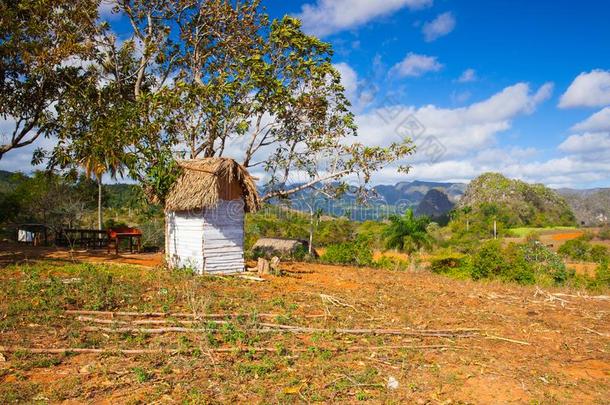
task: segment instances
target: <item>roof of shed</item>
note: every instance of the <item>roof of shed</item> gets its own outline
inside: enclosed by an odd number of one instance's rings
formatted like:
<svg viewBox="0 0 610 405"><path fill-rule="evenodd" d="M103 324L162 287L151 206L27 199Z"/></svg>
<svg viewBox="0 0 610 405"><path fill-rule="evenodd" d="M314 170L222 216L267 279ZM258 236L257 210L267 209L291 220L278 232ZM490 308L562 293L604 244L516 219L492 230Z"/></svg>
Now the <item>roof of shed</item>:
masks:
<svg viewBox="0 0 610 405"><path fill-rule="evenodd" d="M231 200L242 199L245 204L245 212L254 212L259 209L261 203L257 191L255 182L246 169L233 159L213 157L203 159L179 161L182 172L167 195L165 209L171 211L187 211L215 207L220 200Z"/></svg>

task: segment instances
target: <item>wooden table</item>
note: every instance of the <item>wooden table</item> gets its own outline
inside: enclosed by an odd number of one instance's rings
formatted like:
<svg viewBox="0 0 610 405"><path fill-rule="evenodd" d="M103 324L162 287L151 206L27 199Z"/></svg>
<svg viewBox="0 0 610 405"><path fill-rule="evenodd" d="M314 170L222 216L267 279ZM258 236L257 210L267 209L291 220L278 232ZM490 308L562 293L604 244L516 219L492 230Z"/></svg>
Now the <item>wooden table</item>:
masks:
<svg viewBox="0 0 610 405"><path fill-rule="evenodd" d="M139 229L133 228L117 228L115 229L108 229L108 238L107 253L110 254L111 247L114 247L116 256L119 252L119 247L120 241L125 239L129 240L129 245L130 253L133 253L134 239L138 254L141 249L141 241L142 233Z"/></svg>

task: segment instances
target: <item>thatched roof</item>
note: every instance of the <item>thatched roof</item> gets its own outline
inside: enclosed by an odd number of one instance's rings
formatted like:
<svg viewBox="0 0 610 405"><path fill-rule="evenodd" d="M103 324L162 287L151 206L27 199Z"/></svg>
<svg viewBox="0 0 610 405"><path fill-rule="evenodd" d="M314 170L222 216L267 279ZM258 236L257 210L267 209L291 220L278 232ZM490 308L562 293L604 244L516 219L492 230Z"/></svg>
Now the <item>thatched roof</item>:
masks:
<svg viewBox="0 0 610 405"><path fill-rule="evenodd" d="M171 211L186 211L214 207L222 200L228 200L243 199L246 212L255 212L260 206L260 201L254 180L249 174L245 168L232 159L226 158L204 158L206 159L188 160L180 161L179 164L182 169L182 173L172 187L166 198L165 209Z"/></svg>
<svg viewBox="0 0 610 405"><path fill-rule="evenodd" d="M309 247L309 244L307 240L275 238L259 238L252 248L253 251L257 251L268 256L275 255L283 256L284 255L290 256L295 253L301 248L307 251ZM318 257L317 251L312 250L313 257Z"/></svg>
<svg viewBox="0 0 610 405"><path fill-rule="evenodd" d="M271 248L278 251L288 252L292 251L300 246L308 247L308 242L301 240L290 239L274 238L261 238L253 245L253 249L262 248Z"/></svg>

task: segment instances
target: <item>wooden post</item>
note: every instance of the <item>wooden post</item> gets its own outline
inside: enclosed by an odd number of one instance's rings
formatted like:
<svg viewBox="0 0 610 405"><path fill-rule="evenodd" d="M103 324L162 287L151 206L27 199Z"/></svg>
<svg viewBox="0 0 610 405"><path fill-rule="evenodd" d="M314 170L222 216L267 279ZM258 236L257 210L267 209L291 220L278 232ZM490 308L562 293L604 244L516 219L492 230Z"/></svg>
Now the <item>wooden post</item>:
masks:
<svg viewBox="0 0 610 405"><path fill-rule="evenodd" d="M495 219L494 222L494 239L497 239L497 223Z"/></svg>

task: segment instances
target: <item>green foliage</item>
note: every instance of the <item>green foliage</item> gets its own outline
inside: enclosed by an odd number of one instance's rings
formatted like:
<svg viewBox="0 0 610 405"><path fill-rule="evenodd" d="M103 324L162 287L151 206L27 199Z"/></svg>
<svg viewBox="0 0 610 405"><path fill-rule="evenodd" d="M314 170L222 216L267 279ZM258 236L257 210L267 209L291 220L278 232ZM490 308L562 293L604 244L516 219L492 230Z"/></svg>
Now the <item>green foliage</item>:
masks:
<svg viewBox="0 0 610 405"><path fill-rule="evenodd" d="M499 276L508 273L510 270L510 263L506 260L502 250L501 243L498 241L490 241L483 244L473 257L472 272L472 278L476 280L483 278L490 278Z"/></svg>
<svg viewBox="0 0 610 405"><path fill-rule="evenodd" d="M374 249L380 250L385 248L385 240L383 235L388 225L382 222L369 220L361 223L356 227L356 233L358 237L361 237L371 241L371 244Z"/></svg>
<svg viewBox="0 0 610 405"><path fill-rule="evenodd" d="M610 257L607 247L600 245L594 245L588 242L589 238L582 237L575 239L566 241L558 250L559 254L570 259L580 261L590 261L600 263L606 260Z"/></svg>
<svg viewBox="0 0 610 405"><path fill-rule="evenodd" d="M321 261L332 264L352 265L361 266L368 266L373 264L373 253L371 247L370 241L363 238L360 238L355 241L329 245L324 253L320 258Z"/></svg>
<svg viewBox="0 0 610 405"><path fill-rule="evenodd" d="M390 249L398 249L410 253L417 251L423 248L430 248L432 245L432 239L428 234L426 229L431 220L427 217L415 217L412 209L408 209L403 216L392 215L389 218L390 223L382 235L386 238L386 247Z"/></svg>
<svg viewBox="0 0 610 405"><path fill-rule="evenodd" d="M0 224L20 222L43 223L54 229L64 226L71 226L81 221L87 210L92 209L95 205L97 190L97 186L87 178L74 176L69 173L63 176L49 173L37 172L31 177L15 175L18 179L14 182L12 190L0 195L0 204L9 211L0 210Z"/></svg>
<svg viewBox="0 0 610 405"><path fill-rule="evenodd" d="M85 75L84 70L78 69L65 62L78 58L87 62L92 46L91 38L96 34L95 23L99 1L85 0L76 4L70 0L22 0L18 2L0 2L0 30L2 39L0 43L0 55L2 55L0 82L0 115L7 123L15 122L0 135L0 160L7 151L31 145L39 136L54 131L53 116L49 111L49 106L64 98L74 79Z"/></svg>
<svg viewBox="0 0 610 405"><path fill-rule="evenodd" d="M450 250L446 250L438 253L430 259L430 268L434 273L443 274L455 274L466 270L467 274L470 274L468 267L470 265L468 256L458 252L454 252Z"/></svg>
<svg viewBox="0 0 610 405"><path fill-rule="evenodd" d="M280 208L272 206L267 206L259 212L252 214L247 214L245 227L246 239L245 243L246 249L250 249L259 238L267 237L295 239L307 240L309 236L309 219L307 215L301 212L284 210ZM328 217L320 219L315 235L314 242L314 246L322 247L331 244L345 242L352 240L356 228L356 224L344 218L329 218Z"/></svg>
<svg viewBox="0 0 610 405"><path fill-rule="evenodd" d="M493 240L484 243L473 253L468 255L451 251L444 251L431 258L431 270L436 273L445 274L460 278L468 277L475 280L488 279L497 279L524 284L531 284L538 283L542 284L561 285L573 279L575 274L569 271L559 256L539 242L534 241L523 244L516 244L512 243L504 248L500 241Z"/></svg>
<svg viewBox="0 0 610 405"><path fill-rule="evenodd" d="M148 371L141 367L136 367L132 369L135 376L137 382L142 383L144 383L152 379L152 375Z"/></svg>
<svg viewBox="0 0 610 405"><path fill-rule="evenodd" d="M598 234L598 238L601 240L610 240L610 226L606 226L600 230Z"/></svg>
<svg viewBox="0 0 610 405"><path fill-rule="evenodd" d="M607 259L602 261L598 267L596 271L596 277L595 281L597 285L605 288L610 287L610 271L609 260Z"/></svg>
<svg viewBox="0 0 610 405"><path fill-rule="evenodd" d="M378 260L374 261L373 266L377 268L388 270L406 270L409 264L408 261L394 257L388 256L381 256Z"/></svg>

